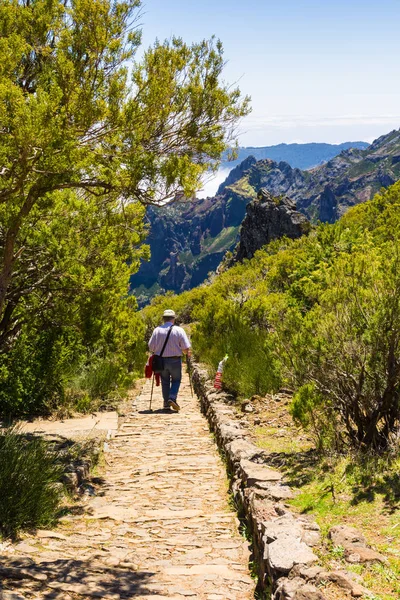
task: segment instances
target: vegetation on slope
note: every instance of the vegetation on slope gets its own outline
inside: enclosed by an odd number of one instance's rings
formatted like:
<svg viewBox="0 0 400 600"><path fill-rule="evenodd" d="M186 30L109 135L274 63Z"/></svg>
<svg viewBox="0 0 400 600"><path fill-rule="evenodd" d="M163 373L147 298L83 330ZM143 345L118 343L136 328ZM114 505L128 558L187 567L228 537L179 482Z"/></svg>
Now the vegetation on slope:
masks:
<svg viewBox="0 0 400 600"><path fill-rule="evenodd" d="M209 366L212 376L225 353L229 354L223 373L224 386L240 399L252 397L253 412L240 416L247 419L256 442L268 455L268 463L280 469L296 494L290 502L294 510L313 516L321 526L323 542L318 554L322 564L332 570L344 568L362 576L364 585L371 591L370 600L394 600L398 597L400 568L398 519L400 507L399 448L400 411L400 188L399 182L370 201L351 209L337 224L316 226L308 236L294 241L284 239L263 248L252 259L219 274L201 286L178 296L170 295L156 298L142 313L149 329L157 323L164 308L173 306L182 322L191 323L192 338L197 357ZM343 547L333 545L327 535L331 526L345 523L362 531L370 545L384 556L383 561L349 565ZM271 395L283 387L292 389L293 393ZM327 585L324 593L330 598L339 598Z"/></svg>
<svg viewBox="0 0 400 600"><path fill-rule="evenodd" d="M331 447L341 450L345 447L385 449L394 441L399 428L400 353L400 184L396 184L372 200L351 210L336 224L318 226L306 237L293 241L284 239L273 243L258 252L252 260L240 264L217 276L208 284L176 297L158 298L144 312L146 324L152 326L165 305L173 305L182 321L194 321L193 338L198 356L214 370L225 353L229 354L224 375L225 385L239 397L275 391L284 384L296 390L292 406L293 417L305 427L314 430L320 449Z"/></svg>

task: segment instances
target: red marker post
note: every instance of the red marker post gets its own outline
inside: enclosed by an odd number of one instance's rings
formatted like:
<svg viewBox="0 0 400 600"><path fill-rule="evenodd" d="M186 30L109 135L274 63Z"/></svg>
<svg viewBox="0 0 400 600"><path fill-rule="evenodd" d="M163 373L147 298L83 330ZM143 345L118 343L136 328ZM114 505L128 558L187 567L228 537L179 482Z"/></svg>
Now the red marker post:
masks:
<svg viewBox="0 0 400 600"><path fill-rule="evenodd" d="M222 387L222 376L224 365L224 364L228 358L228 355L225 355L224 359L219 363L216 374L214 384L214 388L217 389L221 389Z"/></svg>

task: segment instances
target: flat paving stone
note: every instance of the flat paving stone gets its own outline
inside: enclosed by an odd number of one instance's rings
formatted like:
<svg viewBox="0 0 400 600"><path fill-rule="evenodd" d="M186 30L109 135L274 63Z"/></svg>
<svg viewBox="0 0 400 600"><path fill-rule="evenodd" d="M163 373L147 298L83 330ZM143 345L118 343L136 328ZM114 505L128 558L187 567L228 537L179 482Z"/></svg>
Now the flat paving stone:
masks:
<svg viewBox="0 0 400 600"><path fill-rule="evenodd" d="M27 433L34 433L43 435L61 436L74 439L86 436L94 437L102 432L113 434L117 432L118 426L118 414L114 411L108 412L99 412L85 417L61 420L41 420L37 419L32 422L21 421L18 425L21 431Z"/></svg>
<svg viewBox="0 0 400 600"><path fill-rule="evenodd" d="M153 412L148 411L151 385L148 380L117 434L109 440L105 466L100 476L103 482L97 486L97 495L84 500L82 514L69 515L62 519L56 531L41 530L37 536L29 535L19 544L4 545L0 550L0 563L16 576L4 579L8 589L29 598L60 600L77 600L84 598L167 600L248 600L254 597L255 584L249 574L249 544L239 535L237 514L228 505L228 486L225 469L201 412L198 399L191 396L188 377L185 373L179 397L182 408L181 413L163 412L160 389L154 390ZM64 422L57 430L69 431L89 426L84 419L79 423ZM109 414L103 422L107 430L116 427Z"/></svg>

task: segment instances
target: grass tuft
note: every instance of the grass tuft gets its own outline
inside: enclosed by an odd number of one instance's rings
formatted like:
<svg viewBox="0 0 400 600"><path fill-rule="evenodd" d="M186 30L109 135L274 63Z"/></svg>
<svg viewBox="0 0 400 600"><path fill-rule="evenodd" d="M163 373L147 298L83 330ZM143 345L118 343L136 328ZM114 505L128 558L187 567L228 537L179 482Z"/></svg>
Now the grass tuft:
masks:
<svg viewBox="0 0 400 600"><path fill-rule="evenodd" d="M55 522L59 510L63 488L59 482L63 468L59 460L57 453L50 451L46 443L38 437L30 439L22 435L13 427L0 432L0 531L2 536L15 538L20 530L48 526Z"/></svg>

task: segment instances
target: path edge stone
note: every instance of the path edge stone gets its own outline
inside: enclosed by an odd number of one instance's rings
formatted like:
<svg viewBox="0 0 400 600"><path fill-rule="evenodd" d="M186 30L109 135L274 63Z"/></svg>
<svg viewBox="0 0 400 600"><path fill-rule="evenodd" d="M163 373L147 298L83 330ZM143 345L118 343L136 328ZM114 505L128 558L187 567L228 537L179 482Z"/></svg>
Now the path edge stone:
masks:
<svg viewBox="0 0 400 600"><path fill-rule="evenodd" d="M258 578L257 591L271 596L271 600L301 599L306 600L326 600L320 588L315 586L321 582L321 573L327 578L334 573L328 573L318 565L318 558L312 548L321 544L319 526L309 517L292 513L283 501L291 496L291 490L282 480L282 475L277 471L269 467L267 453L252 443L248 429L243 428L237 421L232 405L234 401L228 393L215 389L209 377L207 368L192 359L190 363L190 371L194 390L199 398L202 412L206 417L217 444L226 459L226 464L232 492L238 509L239 517L245 519L251 531L253 558ZM343 587L354 597L363 596L367 591L354 581L350 573L342 571Z"/></svg>

